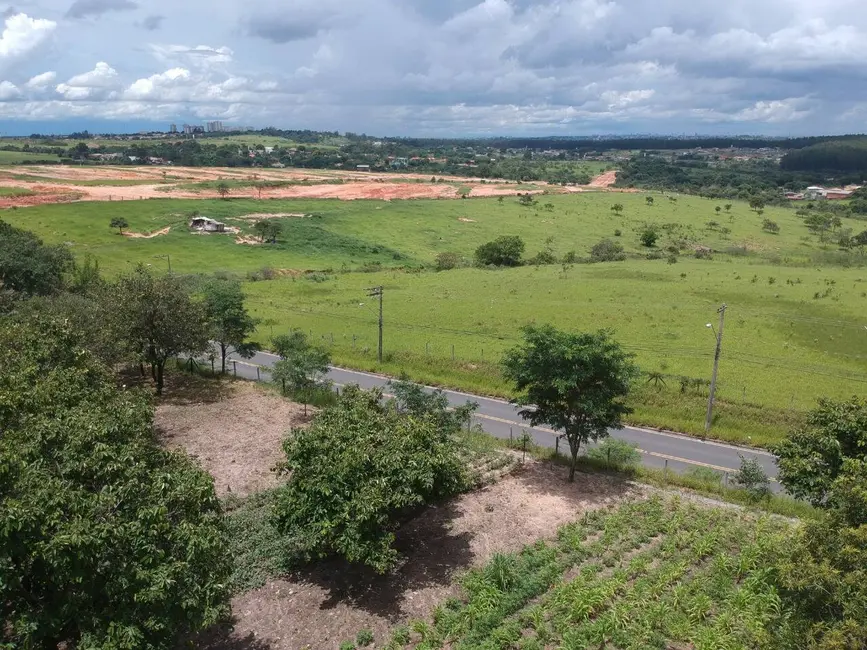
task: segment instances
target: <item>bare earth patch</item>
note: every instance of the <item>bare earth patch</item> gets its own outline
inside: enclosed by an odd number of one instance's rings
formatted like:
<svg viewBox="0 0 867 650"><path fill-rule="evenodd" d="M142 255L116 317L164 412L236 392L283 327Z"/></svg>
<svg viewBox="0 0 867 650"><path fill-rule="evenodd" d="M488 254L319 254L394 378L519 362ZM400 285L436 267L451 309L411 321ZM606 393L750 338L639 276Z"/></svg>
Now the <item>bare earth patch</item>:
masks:
<svg viewBox="0 0 867 650"><path fill-rule="evenodd" d="M495 553L514 551L537 540L553 537L557 529L587 511L643 494L641 489L611 477L579 473L573 485L566 483L566 469L548 464L529 462L512 475L484 489L457 498L438 507L432 507L399 530L396 545L407 558L392 575L382 576L337 560L326 562L235 598L232 603L235 620L234 629L219 638L203 641L201 647L216 650L294 650L304 648L335 648L342 641L354 638L358 631L365 628L373 630L379 648L392 626L417 618L428 618L434 606L458 592L451 582L456 573L484 563Z"/></svg>
<svg viewBox="0 0 867 650"><path fill-rule="evenodd" d="M302 408L246 382L225 382L217 388L213 380L198 382L191 378L181 390L170 386L166 393L166 399L157 407L155 421L161 439L167 447L185 450L199 461L206 470L214 476L217 493L221 497L228 493L243 496L277 485L277 478L270 470L282 457L281 443L291 427L303 424Z"/></svg>
<svg viewBox="0 0 867 650"><path fill-rule="evenodd" d="M149 233L140 233L128 231L121 233L124 237L133 238L146 238L144 239L154 238L159 236L166 235L171 231L171 225L162 229Z"/></svg>

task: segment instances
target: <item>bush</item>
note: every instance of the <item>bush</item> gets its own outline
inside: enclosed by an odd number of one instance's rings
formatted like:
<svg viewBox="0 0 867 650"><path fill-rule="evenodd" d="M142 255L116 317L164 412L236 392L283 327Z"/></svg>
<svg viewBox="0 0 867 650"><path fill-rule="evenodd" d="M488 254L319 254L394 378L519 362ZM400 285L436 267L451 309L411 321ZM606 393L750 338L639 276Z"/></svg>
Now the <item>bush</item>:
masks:
<svg viewBox="0 0 867 650"><path fill-rule="evenodd" d="M574 250L566 253L561 261L565 264L572 264L577 263L579 259L577 254Z"/></svg>
<svg viewBox="0 0 867 650"><path fill-rule="evenodd" d="M772 234L779 234L780 230L779 225L775 222L769 219L764 219L762 227L763 230Z"/></svg>
<svg viewBox="0 0 867 650"><path fill-rule="evenodd" d="M372 645L374 641L374 636L372 631L368 629L364 629L359 631L356 638L356 644L360 647L366 647Z"/></svg>
<svg viewBox="0 0 867 650"><path fill-rule="evenodd" d="M525 245L522 239L517 236L501 236L495 240L482 245L476 250L475 255L476 262L482 266L519 266L521 263L521 257L525 249Z"/></svg>
<svg viewBox="0 0 867 650"><path fill-rule="evenodd" d="M734 476L734 482L738 485L745 489L751 500L756 501L769 498L771 494L769 478L759 462L756 458L746 458L739 454L741 462L739 471Z"/></svg>
<svg viewBox="0 0 867 650"><path fill-rule="evenodd" d="M655 230L651 228L647 228L641 233L640 238L642 245L646 247L651 248L655 246L658 236Z"/></svg>
<svg viewBox="0 0 867 650"><path fill-rule="evenodd" d="M622 235L622 231L619 229L615 229L614 234L615 237L619 237Z"/></svg>
<svg viewBox="0 0 867 650"><path fill-rule="evenodd" d="M646 259L651 260L657 260L662 259L666 257L662 251L658 250L653 250L646 255Z"/></svg>
<svg viewBox="0 0 867 650"><path fill-rule="evenodd" d="M146 394L117 388L115 379L85 351L83 336L56 321L32 319L25 325L0 325L0 477L0 591L1 647L56 648L60 644L75 648L160 649L174 648L177 637L209 627L228 613L228 581L231 565L222 513L211 477L188 457L163 450L154 444L153 412Z"/></svg>
<svg viewBox="0 0 867 650"><path fill-rule="evenodd" d="M599 445L588 450L587 455L590 459L600 463L609 468L619 470L632 469L638 466L641 461L641 454L633 444L620 440L611 438L607 438Z"/></svg>
<svg viewBox="0 0 867 650"><path fill-rule="evenodd" d="M461 265L462 261L461 256L456 253L450 252L444 252L437 255L435 259L435 267L437 271L443 271L455 269Z"/></svg>
<svg viewBox="0 0 867 650"><path fill-rule="evenodd" d="M393 566L398 553L392 546L395 530L401 520L423 505L448 497L468 488L468 476L460 460L452 429L442 429L440 419L434 414L402 414L391 404L382 404L382 390L366 392L357 387L348 387L333 407L320 412L309 427L293 430L283 445L287 460L278 468L291 476L289 482L278 494L274 519L279 531L303 541L305 554L311 558L339 554L352 563L364 563L383 573Z"/></svg>
<svg viewBox="0 0 867 650"><path fill-rule="evenodd" d="M548 249L538 252L534 257L527 260L528 264L539 266L544 265L556 264L558 260L552 251Z"/></svg>
<svg viewBox="0 0 867 650"><path fill-rule="evenodd" d="M607 239L603 239L591 248L590 262L597 262L624 261L626 257L623 246L619 243Z"/></svg>
<svg viewBox="0 0 867 650"><path fill-rule="evenodd" d="M668 264L676 264L678 261L678 257L676 254L672 254L668 256L667 261Z"/></svg>

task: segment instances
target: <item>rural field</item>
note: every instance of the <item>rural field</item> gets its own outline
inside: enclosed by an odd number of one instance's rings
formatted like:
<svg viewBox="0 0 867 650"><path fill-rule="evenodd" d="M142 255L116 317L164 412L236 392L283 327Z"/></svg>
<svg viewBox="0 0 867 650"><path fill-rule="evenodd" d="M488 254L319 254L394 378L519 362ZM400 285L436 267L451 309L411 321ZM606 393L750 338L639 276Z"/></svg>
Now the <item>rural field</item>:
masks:
<svg viewBox="0 0 867 650"><path fill-rule="evenodd" d="M274 189L313 197L256 199L252 180L229 169L168 170L172 183L196 183L203 187L181 191L198 198L107 199L111 192L175 197L175 192L158 192L163 170L123 167L124 178L109 168L31 168L29 174L60 174L65 183L135 183L152 180L151 187L59 184L52 191L91 193L90 200L6 210L2 218L53 243L67 242L79 258L93 254L106 274L120 273L141 263L183 274L230 274L243 278L253 313L262 319L257 337L264 342L291 327L302 328L328 344L336 363L367 370L408 373L417 380L502 396L510 394L496 366L501 353L517 341L523 324L543 322L584 331L608 327L635 356L646 376L634 397L633 423L701 433L715 340L707 322L718 328L717 308L728 304L719 381L720 402L712 435L728 440L764 445L777 441L820 396L845 397L863 392L867 378L867 271L863 251L846 253L809 231L793 209L767 207L761 217L745 203L646 193L620 193L535 185L534 205L520 205L515 185L460 182L433 183L407 177L359 178L312 171L308 183ZM571 252L575 262L492 270L470 267L475 248L501 235L518 235L526 242L525 259L544 251L561 260ZM467 200L338 200L353 185L366 187L359 195L393 185L451 197L467 192ZM383 364L376 362L377 305L366 295L372 286L384 286L385 356ZM625 261L587 264L590 249L605 237L624 246ZM186 224L193 211L225 222L231 233L192 234ZM275 244L260 243L252 228L263 219L278 219L283 231ZM0 200L28 201L35 181L11 179ZM446 251L464 259L463 268L435 272L435 258ZM209 198L215 179L238 175L226 200ZM644 246L639 237L649 226L660 235L654 247ZM263 177L297 178L298 171L269 170ZM108 226L118 216L129 224L123 235ZM842 219L841 228L863 231L864 222ZM777 234L762 229L763 219L777 223ZM502 196L473 196L494 191Z"/></svg>

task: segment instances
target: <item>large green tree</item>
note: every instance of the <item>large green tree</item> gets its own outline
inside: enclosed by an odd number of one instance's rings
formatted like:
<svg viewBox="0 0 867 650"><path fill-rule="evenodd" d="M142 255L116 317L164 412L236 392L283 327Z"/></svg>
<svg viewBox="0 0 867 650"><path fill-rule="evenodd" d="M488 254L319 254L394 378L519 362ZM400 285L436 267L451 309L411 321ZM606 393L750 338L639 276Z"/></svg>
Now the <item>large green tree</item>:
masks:
<svg viewBox="0 0 867 650"><path fill-rule="evenodd" d="M638 368L633 364L632 359L606 331L591 333L569 333L547 325L524 327L524 342L507 352L502 361L504 376L514 384L518 394L516 404L527 407L520 414L534 425L546 424L563 433L569 444L571 459L569 481L574 481L578 455L582 445L608 436L608 429L621 426L621 418L631 410L624 404L633 380L638 377Z"/></svg>
<svg viewBox="0 0 867 650"><path fill-rule="evenodd" d="M132 272L120 277L109 293L107 313L116 338L125 342L130 353L136 355L141 362L150 365L157 394L162 395L164 383L164 369L168 360L182 354L197 355L205 352L209 346L209 325L203 305L194 300L189 289L179 277L171 275L154 276L142 265Z"/></svg>
<svg viewBox="0 0 867 650"><path fill-rule="evenodd" d="M280 490L275 508L275 520L279 530L299 541L310 557L323 557L337 553L353 563L364 563L383 573L393 566L398 552L392 547L394 532L403 517L419 507L457 493L468 486L467 473L460 459L458 443L440 429L437 416L429 414L420 416L399 413L392 405L383 404L381 390L366 392L352 385L339 397L336 405L320 411L309 427L294 429L284 442L286 460L281 469L291 475L288 484Z"/></svg>
<svg viewBox="0 0 867 650"><path fill-rule="evenodd" d="M477 263L482 266L519 266L521 263L521 258L525 249L525 243L519 236L501 236L494 240L478 247L475 252L475 258Z"/></svg>
<svg viewBox="0 0 867 650"><path fill-rule="evenodd" d="M73 269L73 258L67 247L62 245L52 246L45 245L35 234L14 227L0 219L0 288L27 295L47 295L62 289L66 274Z"/></svg>
<svg viewBox="0 0 867 650"><path fill-rule="evenodd" d="M162 450L154 442L151 405L142 392L118 388L115 378L83 348L81 336L66 322L36 317L25 323L0 322L0 501L0 648L55 648L62 643L69 647L109 650L170 649L179 637L214 624L228 612L227 584L231 566L221 510L211 478L186 456Z"/></svg>
<svg viewBox="0 0 867 650"><path fill-rule="evenodd" d="M251 358L261 347L256 343L248 340L255 330L259 321L251 316L244 305L245 297L240 283L233 280L214 279L205 283L203 288L204 304L207 318L210 325L211 336L220 348L222 373L226 373L226 360L228 351L231 347L244 358Z"/></svg>

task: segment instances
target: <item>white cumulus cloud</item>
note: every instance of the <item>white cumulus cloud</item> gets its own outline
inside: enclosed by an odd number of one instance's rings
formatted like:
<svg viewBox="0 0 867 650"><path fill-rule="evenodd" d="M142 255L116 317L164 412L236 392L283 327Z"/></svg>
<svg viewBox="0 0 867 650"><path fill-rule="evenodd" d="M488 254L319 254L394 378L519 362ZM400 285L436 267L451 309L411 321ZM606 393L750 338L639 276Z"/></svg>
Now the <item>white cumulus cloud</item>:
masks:
<svg viewBox="0 0 867 650"><path fill-rule="evenodd" d="M0 60L20 57L30 52L43 43L56 29L57 23L48 19L33 18L23 13L19 13L7 17L3 31L0 35Z"/></svg>

